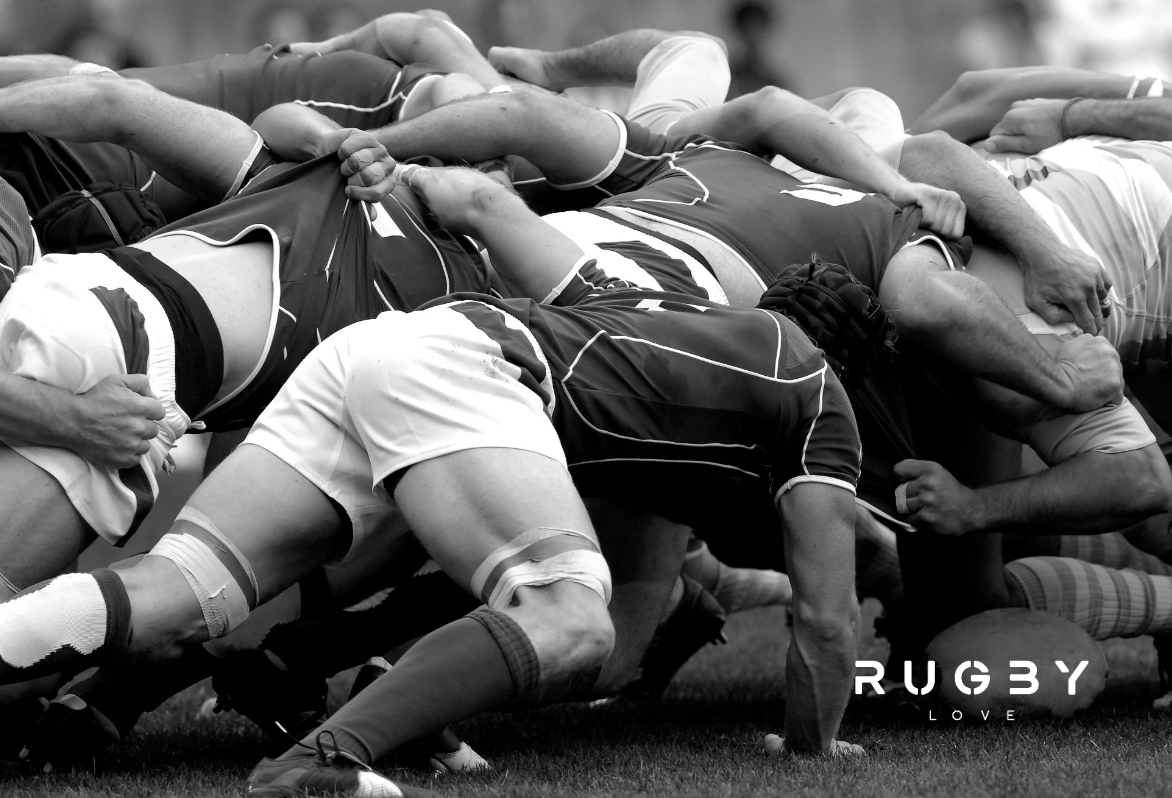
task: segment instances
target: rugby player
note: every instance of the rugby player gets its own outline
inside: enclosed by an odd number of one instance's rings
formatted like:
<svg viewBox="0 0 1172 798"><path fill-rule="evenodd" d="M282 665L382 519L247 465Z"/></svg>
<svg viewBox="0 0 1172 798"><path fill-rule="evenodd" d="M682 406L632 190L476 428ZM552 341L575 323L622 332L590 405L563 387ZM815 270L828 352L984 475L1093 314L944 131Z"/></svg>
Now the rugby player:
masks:
<svg viewBox="0 0 1172 798"><path fill-rule="evenodd" d="M503 705L536 706L592 688L615 635L605 608L611 578L579 494L608 498L683 524L698 525L730 506L771 507L782 517L788 569L794 585L795 635L788 662L787 746L790 750L833 753L859 750L834 739L853 671L858 612L853 590L854 489L860 446L846 395L806 335L780 315L763 310L731 310L703 300L645 291L596 291L567 276L590 271L591 256L531 213L517 197L481 174L464 170L424 170L410 175L447 227L475 234L500 259L547 267L535 295L566 282L574 308L464 294L412 314L389 313L334 335L311 355L240 447L203 483L168 536L139 563L125 570L58 578L0 606L0 648L6 681L130 652L162 658L230 629L314 564L394 543L372 532L375 518L397 511L443 569L487 606L427 636L377 683L381 707L394 707L392 719L340 713L315 736L366 763L401 743L479 710ZM291 794L304 783L352 788L356 777L293 754L291 759L261 763L249 785L253 794ZM59 630L36 641L20 618L35 619L37 628ZM87 617L77 635L63 629L55 619Z"/></svg>
<svg viewBox="0 0 1172 798"><path fill-rule="evenodd" d="M344 127L362 129L386 125L444 103L505 83L466 37L449 22L409 13L396 13L378 19L379 54L345 51L322 56L303 47L262 45L245 54L222 54L206 60L170 66L131 68L118 73L54 54L0 57L0 85L72 74L116 75L145 82L172 95L224 111L248 123L274 105L292 102L312 107ZM8 133L0 138L0 175L20 192L34 216L66 191L81 189L100 181L137 187L156 204L166 220L175 221L220 199L191 194L159 174L133 149L102 141L69 143L33 132Z"/></svg>
<svg viewBox="0 0 1172 798"><path fill-rule="evenodd" d="M337 156L302 165L277 163L249 126L225 113L175 98L137 81L75 76L13 85L0 91L1 131L34 130L57 139L106 140L131 145L191 193L213 200L231 194L233 199L159 232L137 246L102 254L50 256L22 270L4 301L0 324L4 371L81 394L111 374L144 373L166 411L148 451L131 467L115 471L66 450L27 443L16 430L5 440L0 466L11 482L3 498L0 559L7 582L20 588L60 571L96 536L121 546L143 518L157 491L155 476L176 439L191 426L231 430L248 425L309 350L336 329L391 308L409 308L456 289L486 289L486 274L478 256L449 234L431 226L410 195L382 196L390 186L391 160L368 138L340 131L337 142L354 168L340 175Z"/></svg>

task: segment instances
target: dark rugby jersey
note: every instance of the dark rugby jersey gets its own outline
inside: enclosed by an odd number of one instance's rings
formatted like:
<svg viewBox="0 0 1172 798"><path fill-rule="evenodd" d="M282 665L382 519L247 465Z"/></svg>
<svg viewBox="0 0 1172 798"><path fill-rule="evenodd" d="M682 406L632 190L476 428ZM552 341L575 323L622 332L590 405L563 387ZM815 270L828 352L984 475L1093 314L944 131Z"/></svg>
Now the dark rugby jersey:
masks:
<svg viewBox="0 0 1172 798"><path fill-rule="evenodd" d="M577 487L584 497L605 497L637 504L680 522L698 526L719 518L729 506L769 507L779 492L803 481L825 482L853 491L859 475L860 449L854 417L843 389L809 339L786 318L765 310L734 309L670 293L617 289L583 300L574 307L556 307L520 300L461 295L438 301L461 313L500 345L503 357L521 370L520 381L542 398L558 432Z"/></svg>
<svg viewBox="0 0 1172 798"><path fill-rule="evenodd" d="M596 204L600 208L614 207L680 224L720 241L746 260L766 286L781 268L796 263L806 263L815 252L827 261L842 264L866 284L876 289L889 259L918 233L921 212L914 206L900 208L883 196L859 191L802 182L738 147L694 136L684 137L655 134L623 119L625 133L624 155L614 170L597 183L597 188L612 196Z"/></svg>
<svg viewBox="0 0 1172 798"><path fill-rule="evenodd" d="M321 55L294 55L284 46L264 45L244 54L222 54L203 61L170 66L122 70L123 77L141 79L170 94L224 110L250 124L265 109L282 103L295 102L310 106L345 127L368 128L384 126L396 121L406 94L419 78L435 71L423 66L402 67L394 62L364 53L346 51Z"/></svg>
<svg viewBox="0 0 1172 798"><path fill-rule="evenodd" d="M409 190L401 187L377 205L347 199L336 157L331 155L303 164L276 163L260 173L237 196L160 231L153 238L170 235L188 235L219 247L259 237L273 242L276 259L273 268L275 306L266 357L243 389L198 416L211 429L234 429L251 423L313 346L340 328L388 310L411 310L428 301L454 291L487 291L489 282L483 262L424 213Z"/></svg>

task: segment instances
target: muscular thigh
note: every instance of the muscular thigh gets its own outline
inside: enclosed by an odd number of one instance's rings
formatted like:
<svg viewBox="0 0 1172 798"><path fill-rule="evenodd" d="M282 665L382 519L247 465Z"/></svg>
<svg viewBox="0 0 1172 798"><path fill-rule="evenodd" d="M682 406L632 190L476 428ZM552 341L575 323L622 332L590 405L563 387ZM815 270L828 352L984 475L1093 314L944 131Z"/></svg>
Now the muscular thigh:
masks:
<svg viewBox="0 0 1172 798"><path fill-rule="evenodd" d="M0 481L3 485L0 495L0 573L8 584L0 582L0 598L11 594L11 587L22 589L57 574L74 561L95 536L74 508L61 485L45 471L4 445L0 443Z"/></svg>

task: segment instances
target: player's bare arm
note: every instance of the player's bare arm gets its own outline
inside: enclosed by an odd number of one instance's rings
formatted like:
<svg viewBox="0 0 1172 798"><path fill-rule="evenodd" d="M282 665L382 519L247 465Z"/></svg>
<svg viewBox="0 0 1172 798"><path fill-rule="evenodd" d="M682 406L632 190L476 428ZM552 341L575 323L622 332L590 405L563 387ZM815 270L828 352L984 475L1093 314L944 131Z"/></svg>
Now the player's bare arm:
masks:
<svg viewBox="0 0 1172 798"><path fill-rule="evenodd" d="M1114 531L1170 509L1172 484L1167 465L1156 444L1123 453L1086 452L1043 471L1013 481L973 488L964 486L940 464L921 460L905 460L896 465L895 474L906 483L907 521L921 531L953 536L976 532L1012 532L1029 535L1076 534L1094 535Z"/></svg>
<svg viewBox="0 0 1172 798"><path fill-rule="evenodd" d="M673 134L698 133L722 140L738 142L754 150L779 153L811 171L846 180L867 190L886 195L899 205L917 204L922 208L924 225L946 237L957 238L964 233L965 205L957 194L947 188L912 182L889 165L849 128L812 103L782 89L768 87L753 94L737 98L725 104L696 111L680 119L672 128Z"/></svg>
<svg viewBox="0 0 1172 798"><path fill-rule="evenodd" d="M995 69L966 72L908 128L910 133L917 134L939 130L947 132L959 140L969 142L984 138L1016 101L1037 98L1065 99L1077 96L1100 99L1114 99L1146 96L1153 83L1152 78L1136 79L1131 77L1071 68L1035 66L1031 67Z"/></svg>
<svg viewBox="0 0 1172 798"><path fill-rule="evenodd" d="M488 60L498 71L535 85L555 91L576 87L607 85L630 85L635 83L640 63L650 50L670 38L680 36L701 37L713 40L727 52L724 42L717 37L702 32L686 31L672 32L654 29L636 29L622 32L584 46L553 52L516 47L491 47L488 53Z"/></svg>
<svg viewBox="0 0 1172 798"><path fill-rule="evenodd" d="M477 49L469 37L448 19L429 14L403 13L391 13L379 17L356 29L324 41L295 43L290 46L292 52L302 54L317 52L322 54L342 50L356 50L405 64L423 61L444 72L467 74L486 89L505 85L505 81Z"/></svg>
<svg viewBox="0 0 1172 798"><path fill-rule="evenodd" d="M331 149L323 143L326 136L339 129L339 125L328 117L303 104L295 103L282 103L265 110L253 120L251 127L259 133L271 151L284 160L303 162L336 151L336 146Z"/></svg>
<svg viewBox="0 0 1172 798"><path fill-rule="evenodd" d="M1172 140L1172 98L1102 99L1075 97L1068 99L1034 99L1015 102L1002 118L992 129L986 142L987 149L994 152L1004 151L1034 153L1072 137L1087 135L1102 135L1141 140Z"/></svg>
<svg viewBox="0 0 1172 798"><path fill-rule="evenodd" d="M855 507L853 493L840 487L816 482L801 482L782 494L777 503L784 522L786 561L794 592L794 629L786 664L787 694L785 749L797 753L840 753L842 746L836 742L838 727L849 696L858 640L859 612L854 589L854 537ZM859 746L848 746L845 753L863 753Z"/></svg>
<svg viewBox="0 0 1172 798"><path fill-rule="evenodd" d="M136 80L113 80L97 76L69 76L16 84L0 90L0 132L32 132L73 142L109 141L137 152L160 174L196 196L218 203L236 185L241 163L245 162L257 143L257 135L246 124L225 113L168 95Z"/></svg>
<svg viewBox="0 0 1172 798"><path fill-rule="evenodd" d="M6 410L0 417L0 437L24 440L31 443L68 448L94 463L117 468L135 466L148 447L147 442L159 433L155 420L164 418L163 406L154 399L146 375L117 375L105 378L84 394L75 395L64 390L0 371L0 403Z"/></svg>
<svg viewBox="0 0 1172 798"><path fill-rule="evenodd" d="M899 169L912 179L922 180L957 190L966 200L970 221L978 228L1007 248L1020 263L1024 274L1027 305L1051 324L1074 320L1085 332L1096 333L1102 328L1102 309L1109 287L1105 281L1101 264L1093 257L1064 245L1053 231L1006 180L989 167L977 154L945 133L931 133L909 139L904 146Z"/></svg>
<svg viewBox="0 0 1172 798"><path fill-rule="evenodd" d="M490 177L474 169L462 168L429 168L410 165L402 168L402 179L416 191L444 226L453 231L469 235L486 245L495 269L512 296L527 296L537 301L544 301L572 271L585 254L579 245L531 211L516 194Z"/></svg>
<svg viewBox="0 0 1172 798"><path fill-rule="evenodd" d="M562 97L525 92L479 96L435 109L417 118L377 130L375 135L392 156L401 160L422 155L430 155L449 161L481 162L512 154L526 158L554 183L569 184L596 178L607 166L616 151L620 132L609 115Z"/></svg>

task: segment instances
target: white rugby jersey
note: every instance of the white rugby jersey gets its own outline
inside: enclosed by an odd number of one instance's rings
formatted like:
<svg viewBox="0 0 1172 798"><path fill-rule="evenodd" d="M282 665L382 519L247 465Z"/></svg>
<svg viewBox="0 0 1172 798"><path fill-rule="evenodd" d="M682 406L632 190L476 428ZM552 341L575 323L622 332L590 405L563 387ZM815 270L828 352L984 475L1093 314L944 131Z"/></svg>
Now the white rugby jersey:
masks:
<svg viewBox="0 0 1172 798"><path fill-rule="evenodd" d="M1099 258L1111 283L1111 311L1104 330L1126 364L1149 359L1167 360L1172 315L1172 142L1138 141L1097 136L1071 139L1032 155L997 153L986 155L989 162L1011 180L1023 196L1065 243Z"/></svg>

